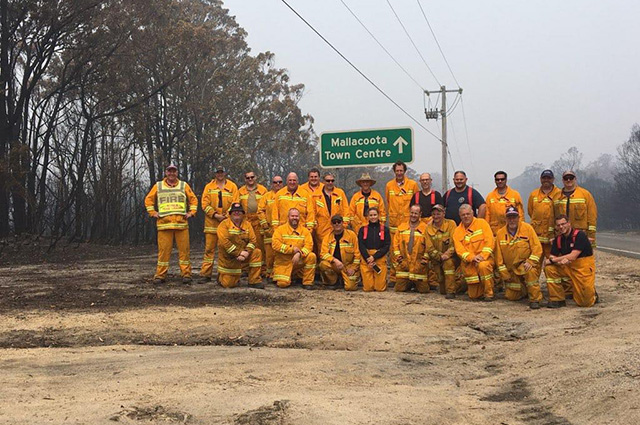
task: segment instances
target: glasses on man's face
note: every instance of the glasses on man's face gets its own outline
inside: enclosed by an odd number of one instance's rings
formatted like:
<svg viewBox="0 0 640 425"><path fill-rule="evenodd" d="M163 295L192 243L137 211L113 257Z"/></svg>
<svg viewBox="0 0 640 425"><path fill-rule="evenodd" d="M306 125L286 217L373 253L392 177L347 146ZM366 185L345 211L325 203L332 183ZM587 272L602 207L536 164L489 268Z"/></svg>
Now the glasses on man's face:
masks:
<svg viewBox="0 0 640 425"><path fill-rule="evenodd" d="M336 224L342 224L342 221L338 220L333 220L331 223L335 225Z"/></svg>
<svg viewBox="0 0 640 425"><path fill-rule="evenodd" d="M325 179L325 182L330 183L328 182L333 182L336 180L334 179Z"/></svg>
<svg viewBox="0 0 640 425"><path fill-rule="evenodd" d="M495 178L496 183L497 182L504 181L507 179L505 178Z"/></svg>
<svg viewBox="0 0 640 425"><path fill-rule="evenodd" d="M568 176L563 177L563 180L568 181L574 180L575 178L575 176L568 175Z"/></svg>
<svg viewBox="0 0 640 425"><path fill-rule="evenodd" d="M283 181L272 181L273 184L283 184Z"/></svg>
<svg viewBox="0 0 640 425"><path fill-rule="evenodd" d="M433 180L431 179L420 179L421 182L427 182Z"/></svg>
<svg viewBox="0 0 640 425"><path fill-rule="evenodd" d="M244 178L249 180L251 179L255 179L255 176L247 176Z"/></svg>

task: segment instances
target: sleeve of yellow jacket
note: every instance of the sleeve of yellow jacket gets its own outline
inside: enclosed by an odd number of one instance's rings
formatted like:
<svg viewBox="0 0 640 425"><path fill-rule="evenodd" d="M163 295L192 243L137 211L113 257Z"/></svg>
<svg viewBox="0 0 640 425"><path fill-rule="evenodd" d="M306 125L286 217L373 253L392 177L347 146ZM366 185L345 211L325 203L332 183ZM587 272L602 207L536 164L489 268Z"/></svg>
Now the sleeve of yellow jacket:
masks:
<svg viewBox="0 0 640 425"><path fill-rule="evenodd" d="M534 209L533 198L533 191L529 196L528 200L528 204L527 209L529 217L532 218L533 216ZM553 208L552 209L553 211Z"/></svg>
<svg viewBox="0 0 640 425"><path fill-rule="evenodd" d="M519 193L517 191L516 194L516 200L517 206L519 213L519 222L523 222L525 218L524 208L522 199Z"/></svg>
<svg viewBox="0 0 640 425"><path fill-rule="evenodd" d="M401 255L401 234L398 230L392 237L391 249L392 251L392 260L395 261L397 257Z"/></svg>
<svg viewBox="0 0 640 425"><path fill-rule="evenodd" d="M494 254L495 258L495 265L497 269L500 274L500 276L505 282L509 282L511 280L511 276L504 262L501 245L497 242L495 245L495 250ZM505 235L502 229L497 232L497 239L502 239Z"/></svg>
<svg viewBox="0 0 640 425"><path fill-rule="evenodd" d="M329 244L331 240L331 239L335 237L333 233L333 232L324 237L322 241L320 252L320 258L327 261L332 262L334 258L331 252L330 251Z"/></svg>
<svg viewBox="0 0 640 425"><path fill-rule="evenodd" d="M527 229L527 236L529 240L530 244L531 252L530 256L528 257L528 261L534 265L537 265L541 260L543 256L543 249L540 241L532 226L528 225L526 226L520 225Z"/></svg>
<svg viewBox="0 0 640 425"><path fill-rule="evenodd" d="M304 236L304 245L302 249L301 248L302 253L302 257L305 258L313 251L313 238L310 231L306 231L305 233L303 230Z"/></svg>
<svg viewBox="0 0 640 425"><path fill-rule="evenodd" d="M482 219L477 219L475 220L480 221L480 225L483 231L483 236L486 235L484 238L484 242L482 246L481 254L485 260L489 260L493 254L493 249L495 245L495 238L493 237L493 233L487 221Z"/></svg>
<svg viewBox="0 0 640 425"><path fill-rule="evenodd" d="M383 199L380 200L379 209L380 213L379 216L380 216L379 220L381 223L385 223L386 221L387 216L386 212L387 212L385 205L385 200Z"/></svg>
<svg viewBox="0 0 640 425"><path fill-rule="evenodd" d="M597 225L597 207L594 199L591 193L587 193L587 223L588 227L587 231L587 235L591 242L595 245Z"/></svg>
<svg viewBox="0 0 640 425"><path fill-rule="evenodd" d="M310 231L317 226L316 217L316 204L314 199L312 195L309 191L304 191L306 192L305 196L307 197L307 216L305 221L305 225Z"/></svg>
<svg viewBox="0 0 640 425"><path fill-rule="evenodd" d="M214 212L215 214L215 209L211 204L211 196L209 192L209 188L211 183L210 183L206 185L202 194L201 201L201 207L204 212L208 217L213 218Z"/></svg>
<svg viewBox="0 0 640 425"><path fill-rule="evenodd" d="M198 201L197 197L190 187L189 184L185 183L185 192L187 196L189 205L189 210L194 213L197 211Z"/></svg>
<svg viewBox="0 0 640 425"><path fill-rule="evenodd" d="M218 244L225 252L234 257L236 257L241 254L242 249L238 246L233 243L230 238L229 227L231 224L225 220L220 225L217 230L218 240Z"/></svg>
<svg viewBox="0 0 640 425"><path fill-rule="evenodd" d="M145 207L149 215L151 215L151 213L155 211L155 206L157 191L157 183L152 186L152 187L148 194L146 195L145 200Z"/></svg>
<svg viewBox="0 0 640 425"><path fill-rule="evenodd" d="M249 242L246 247L245 249L247 250L250 255L252 252L256 247L257 242L257 238L254 229L252 228L254 227L249 224L247 227L249 234Z"/></svg>
<svg viewBox="0 0 640 425"><path fill-rule="evenodd" d="M285 244L282 233L287 226L285 225L281 225L275 229L273 234L272 241L272 246L273 250L285 254L293 254L293 248L291 245Z"/></svg>
<svg viewBox="0 0 640 425"><path fill-rule="evenodd" d="M267 201L269 192L268 192L263 196L261 197L258 203L258 210L257 212L259 220L260 225L263 226L266 224L270 224L267 221L267 217L266 213L267 207Z"/></svg>

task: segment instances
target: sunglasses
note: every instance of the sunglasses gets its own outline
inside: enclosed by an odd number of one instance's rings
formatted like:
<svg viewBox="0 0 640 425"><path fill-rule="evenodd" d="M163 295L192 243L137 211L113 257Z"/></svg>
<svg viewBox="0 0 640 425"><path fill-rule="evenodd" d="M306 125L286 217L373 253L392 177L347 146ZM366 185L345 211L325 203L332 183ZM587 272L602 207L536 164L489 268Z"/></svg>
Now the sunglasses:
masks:
<svg viewBox="0 0 640 425"><path fill-rule="evenodd" d="M245 179L255 179L255 176L246 176Z"/></svg>
<svg viewBox="0 0 640 425"><path fill-rule="evenodd" d="M273 184L283 184L283 181L272 181Z"/></svg>
<svg viewBox="0 0 640 425"><path fill-rule="evenodd" d="M325 179L325 182L335 182L335 179Z"/></svg>
<svg viewBox="0 0 640 425"><path fill-rule="evenodd" d="M563 180L570 181L575 179L575 176L567 175L569 176L565 176L564 175Z"/></svg>
<svg viewBox="0 0 640 425"><path fill-rule="evenodd" d="M495 178L496 183L497 182L500 181L504 181L507 179L505 178Z"/></svg>
<svg viewBox="0 0 640 425"><path fill-rule="evenodd" d="M334 224L340 224L344 221L338 220L332 220L331 223Z"/></svg>

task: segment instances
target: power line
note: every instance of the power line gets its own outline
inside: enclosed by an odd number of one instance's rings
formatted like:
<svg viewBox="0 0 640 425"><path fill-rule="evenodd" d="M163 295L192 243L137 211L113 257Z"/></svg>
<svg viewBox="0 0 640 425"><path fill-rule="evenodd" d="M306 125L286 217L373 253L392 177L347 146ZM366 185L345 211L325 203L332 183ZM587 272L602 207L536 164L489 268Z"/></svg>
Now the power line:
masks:
<svg viewBox="0 0 640 425"><path fill-rule="evenodd" d="M463 98L461 95L460 103L462 108L462 112L466 139L467 146L472 169L475 176L475 170L472 158L473 158L473 154L472 156L471 151L469 140L467 124Z"/></svg>
<svg viewBox="0 0 640 425"><path fill-rule="evenodd" d="M423 91L425 90L421 85L395 58L385 47L374 35L352 10L345 2L344 0L340 0L345 7L360 24L367 32L385 52L408 77Z"/></svg>
<svg viewBox="0 0 640 425"><path fill-rule="evenodd" d="M437 140L442 141L437 135L432 132L411 115L388 95L368 77L361 71L321 34L303 17L285 0L280 0L297 16L329 46L344 60L372 85L384 96L406 115L408 117L429 134L436 138Z"/></svg>
<svg viewBox="0 0 640 425"><path fill-rule="evenodd" d="M462 169L466 168L465 161L460 149L459 144L455 130L455 126L453 122L452 117L448 117L451 124L450 127L453 136L453 140L455 141L456 150L458 155L460 159L461 165L464 168Z"/></svg>
<svg viewBox="0 0 640 425"><path fill-rule="evenodd" d="M389 0L386 0L393 13L403 29L405 33L411 42L416 51L429 71L439 86L443 86L442 85L437 78L427 63L424 57L420 51L405 27L400 18L391 4Z"/></svg>
<svg viewBox="0 0 640 425"><path fill-rule="evenodd" d="M438 41L434 31L431 26L430 23L422 6L420 0L416 0L419 6L425 20L435 41L440 52L453 78L458 87L460 89L460 85L457 80L440 45Z"/></svg>

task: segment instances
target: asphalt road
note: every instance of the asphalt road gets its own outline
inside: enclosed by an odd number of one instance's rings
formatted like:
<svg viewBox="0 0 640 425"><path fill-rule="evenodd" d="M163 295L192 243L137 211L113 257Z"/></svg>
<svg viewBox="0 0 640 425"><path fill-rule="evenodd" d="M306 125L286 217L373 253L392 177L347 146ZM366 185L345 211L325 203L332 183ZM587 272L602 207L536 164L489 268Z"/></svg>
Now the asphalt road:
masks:
<svg viewBox="0 0 640 425"><path fill-rule="evenodd" d="M625 233L621 234L604 232L598 232L596 236L597 242L597 249L610 253L632 258L640 259L640 235Z"/></svg>

